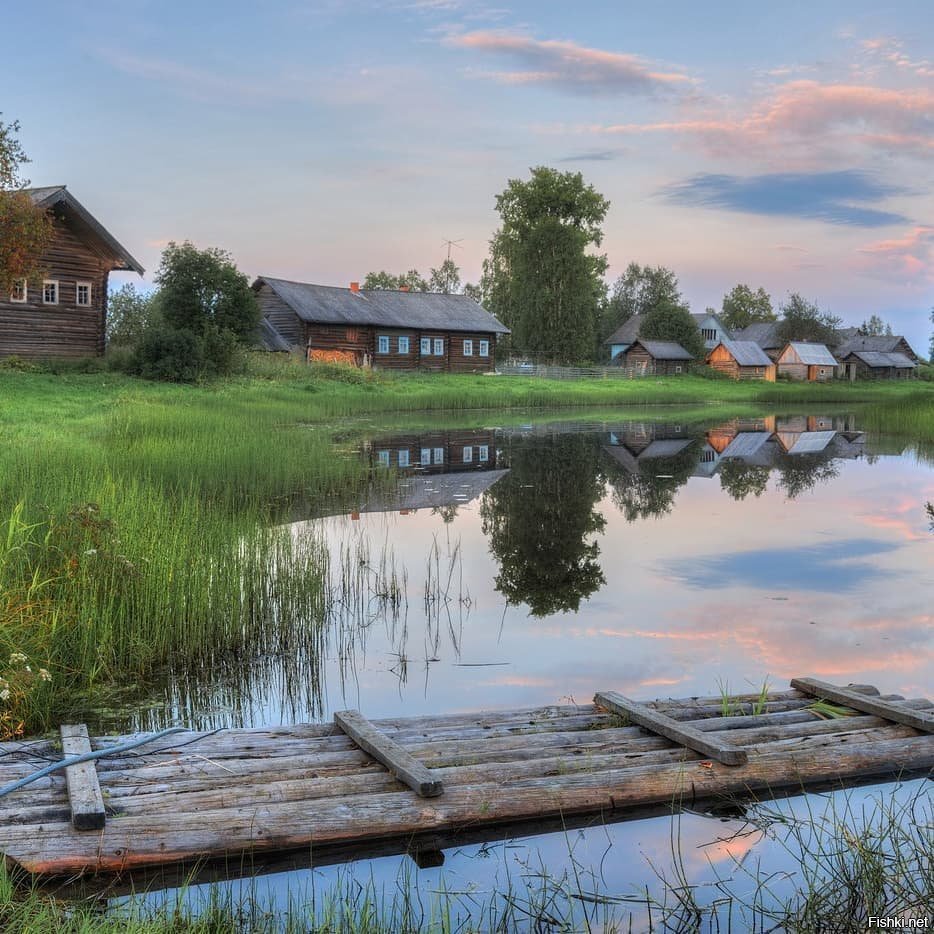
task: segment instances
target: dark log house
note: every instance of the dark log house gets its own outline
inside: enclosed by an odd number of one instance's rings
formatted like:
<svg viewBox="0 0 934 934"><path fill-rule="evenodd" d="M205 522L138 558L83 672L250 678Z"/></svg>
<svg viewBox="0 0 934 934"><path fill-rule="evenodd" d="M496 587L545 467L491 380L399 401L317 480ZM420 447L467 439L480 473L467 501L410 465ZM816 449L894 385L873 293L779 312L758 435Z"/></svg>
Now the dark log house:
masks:
<svg viewBox="0 0 934 934"><path fill-rule="evenodd" d="M144 272L142 267L64 186L27 189L34 203L50 212L53 222L53 235L50 245L40 259L41 279L35 283L24 280L16 285L11 295L0 296L0 356L17 355L30 358L77 357L99 355L104 352L107 299L109 273L114 270Z"/></svg>

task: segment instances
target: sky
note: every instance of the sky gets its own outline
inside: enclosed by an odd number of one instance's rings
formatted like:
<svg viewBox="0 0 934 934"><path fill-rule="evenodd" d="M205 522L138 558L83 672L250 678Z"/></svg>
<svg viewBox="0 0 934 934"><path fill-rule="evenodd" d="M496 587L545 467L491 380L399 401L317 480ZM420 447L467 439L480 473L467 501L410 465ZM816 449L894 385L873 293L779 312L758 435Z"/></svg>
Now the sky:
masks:
<svg viewBox="0 0 934 934"><path fill-rule="evenodd" d="M878 313L926 356L934 294L934 15L930 0L752 3L538 2L499 0L92 0L36 0L4 10L5 56L0 85L2 120L19 119L33 184L65 184L153 274L165 243L175 240L228 249L244 272L342 286L377 269L429 271L451 251L467 282L477 280L498 220L494 200L510 178L527 178L532 165L578 172L611 202L602 240L611 282L631 261L674 268L693 311L720 306L724 293L739 281L768 289L776 305L794 290L854 325Z"/></svg>

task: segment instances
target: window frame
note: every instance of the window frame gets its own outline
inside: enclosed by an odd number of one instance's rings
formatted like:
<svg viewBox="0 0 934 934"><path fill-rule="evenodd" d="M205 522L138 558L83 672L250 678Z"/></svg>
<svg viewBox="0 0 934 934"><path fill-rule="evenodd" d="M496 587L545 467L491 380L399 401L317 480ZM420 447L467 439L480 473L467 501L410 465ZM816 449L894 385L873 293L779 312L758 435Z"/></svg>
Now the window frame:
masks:
<svg viewBox="0 0 934 934"><path fill-rule="evenodd" d="M390 352L391 343L389 335L377 335L377 354L389 354Z"/></svg>
<svg viewBox="0 0 934 934"><path fill-rule="evenodd" d="M75 303L77 307L89 308L92 307L92 289L93 283L89 281L78 281L75 285ZM81 289L86 287L87 291L87 301L83 303L80 299Z"/></svg>
<svg viewBox="0 0 934 934"><path fill-rule="evenodd" d="M11 290L9 299L11 303L20 304L24 304L28 303L28 279L24 277L18 280L18 283L14 283L13 289ZM17 284L22 290L22 297L20 298L15 297Z"/></svg>
<svg viewBox="0 0 934 934"><path fill-rule="evenodd" d="M444 447L434 447L433 450L433 464L439 466L445 464L444 451Z"/></svg>
<svg viewBox="0 0 934 934"><path fill-rule="evenodd" d="M398 451L398 466L401 468L407 468L411 466L410 461L410 454L409 449L405 448Z"/></svg>
<svg viewBox="0 0 934 934"><path fill-rule="evenodd" d="M466 464L467 463L473 463L473 445L465 445L462 450L462 462Z"/></svg>
<svg viewBox="0 0 934 934"><path fill-rule="evenodd" d="M473 356L473 346L474 342L473 339L463 339L463 354L465 357L469 356Z"/></svg>
<svg viewBox="0 0 934 934"><path fill-rule="evenodd" d="M410 338L406 335L400 335L397 339L397 353L408 355L410 352Z"/></svg>
<svg viewBox="0 0 934 934"><path fill-rule="evenodd" d="M490 341L482 339L478 341L479 346L478 349L478 357L490 357Z"/></svg>
<svg viewBox="0 0 934 934"><path fill-rule="evenodd" d="M377 462L382 467L389 467L391 463L391 453L389 449L377 450Z"/></svg>
<svg viewBox="0 0 934 934"><path fill-rule="evenodd" d="M425 467L431 465L431 458L432 448L420 448L420 452L419 465Z"/></svg>
<svg viewBox="0 0 934 934"><path fill-rule="evenodd" d="M45 305L56 306L60 304L60 280L44 279L42 285L42 304ZM46 295L48 286L53 286L55 297L54 301L47 300Z"/></svg>
<svg viewBox="0 0 934 934"><path fill-rule="evenodd" d="M485 463L489 461L489 445L478 445L478 462Z"/></svg>
<svg viewBox="0 0 934 934"><path fill-rule="evenodd" d="M431 337L420 337L420 355L425 356L431 356L432 348Z"/></svg>
<svg viewBox="0 0 934 934"><path fill-rule="evenodd" d="M432 338L433 348L433 356L444 356L444 338Z"/></svg>

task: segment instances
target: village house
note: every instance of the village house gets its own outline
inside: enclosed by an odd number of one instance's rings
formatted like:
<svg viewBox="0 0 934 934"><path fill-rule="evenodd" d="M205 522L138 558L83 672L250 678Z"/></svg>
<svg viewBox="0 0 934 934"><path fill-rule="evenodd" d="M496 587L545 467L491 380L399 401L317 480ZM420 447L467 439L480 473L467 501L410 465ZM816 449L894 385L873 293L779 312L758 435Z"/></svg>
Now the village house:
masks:
<svg viewBox="0 0 934 934"><path fill-rule="evenodd" d="M706 361L707 365L736 379L750 379L774 382L776 378L776 366L766 353L754 341L735 341L723 338L707 354Z"/></svg>
<svg viewBox="0 0 934 934"><path fill-rule="evenodd" d="M261 276L252 284L265 321L264 345L271 343L270 328L283 343L305 355L309 361L331 361L386 369L458 372L484 372L493 370L497 338L510 330L472 299L464 295L386 290L363 290L356 282L345 288L318 285Z"/></svg>
<svg viewBox="0 0 934 934"><path fill-rule="evenodd" d="M917 363L905 354L900 352L861 351L857 349L839 358L844 377L851 380L862 379L904 379L914 377L917 371Z"/></svg>
<svg viewBox="0 0 934 934"><path fill-rule="evenodd" d="M132 271L142 275L144 269L64 186L27 189L34 203L50 213L53 225L52 240L39 261L41 279L35 282L19 281L10 295L0 296L0 357L14 355L32 358L86 357L103 354L105 348L108 281L110 271Z"/></svg>
<svg viewBox="0 0 934 934"><path fill-rule="evenodd" d="M777 359L777 370L779 375L786 375L792 379L805 381L829 381L834 378L837 365L837 360L827 347L822 344L802 342L788 342Z"/></svg>
<svg viewBox="0 0 934 934"><path fill-rule="evenodd" d="M756 322L734 332L732 336L735 341L751 341L761 348L773 362L776 362L787 342L779 336L779 321L774 322Z"/></svg>
<svg viewBox="0 0 934 934"><path fill-rule="evenodd" d="M625 352L616 358L622 365L656 375L676 375L686 373L694 357L683 347L674 341L657 341L640 339L631 344Z"/></svg>
<svg viewBox="0 0 934 934"><path fill-rule="evenodd" d="M611 361L626 353L634 342L640 338L641 327L644 322L646 315L636 314L627 319L604 343L609 347ZM731 335L729 330L715 313L709 311L690 315L697 325L706 349L710 350L723 339L729 339Z"/></svg>

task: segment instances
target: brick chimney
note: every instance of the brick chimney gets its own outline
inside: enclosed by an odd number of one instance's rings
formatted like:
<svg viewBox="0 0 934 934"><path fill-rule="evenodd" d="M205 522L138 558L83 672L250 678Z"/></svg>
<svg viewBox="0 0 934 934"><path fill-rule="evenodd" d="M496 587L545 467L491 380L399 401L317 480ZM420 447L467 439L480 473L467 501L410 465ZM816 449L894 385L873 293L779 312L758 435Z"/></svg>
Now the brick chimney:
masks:
<svg viewBox="0 0 934 934"><path fill-rule="evenodd" d="M360 292L360 287L359 282L353 280L350 284L350 290L353 292Z"/></svg>

